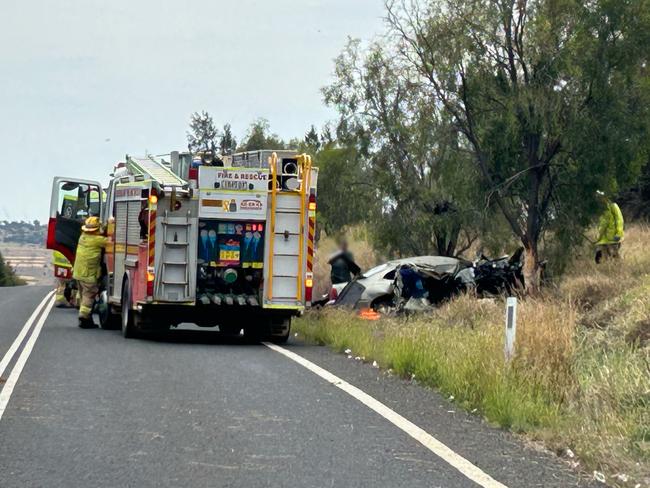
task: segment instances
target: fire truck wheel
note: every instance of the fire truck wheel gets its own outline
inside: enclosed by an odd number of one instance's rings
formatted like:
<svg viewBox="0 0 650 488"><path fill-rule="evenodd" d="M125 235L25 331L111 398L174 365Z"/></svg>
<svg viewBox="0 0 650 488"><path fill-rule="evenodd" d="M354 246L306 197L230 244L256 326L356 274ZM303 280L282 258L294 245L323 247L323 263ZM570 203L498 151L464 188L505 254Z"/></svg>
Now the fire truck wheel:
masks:
<svg viewBox="0 0 650 488"><path fill-rule="evenodd" d="M131 298L130 283L127 277L125 278L122 286L121 311L121 325L122 335L126 338L132 338L136 337L136 333L134 319L134 312L131 307Z"/></svg>
<svg viewBox="0 0 650 488"><path fill-rule="evenodd" d="M226 335L238 335L240 332L243 326L227 323L223 324L219 324L219 328L220 332Z"/></svg>
<svg viewBox="0 0 650 488"><path fill-rule="evenodd" d="M106 290L103 290L98 296L97 310L100 321L100 325L102 329L111 330L116 330L120 328L120 315L114 313L112 307L108 302L108 294Z"/></svg>
<svg viewBox="0 0 650 488"><path fill-rule="evenodd" d="M283 319L271 319L271 332L269 337L269 341L276 344L283 344L287 342L289 338L290 334L291 326L291 316Z"/></svg>
<svg viewBox="0 0 650 488"><path fill-rule="evenodd" d="M167 322L158 319L158 320L147 314L140 312L132 312L133 317L134 329L138 334L149 334L162 333L169 330L170 326Z"/></svg>
<svg viewBox="0 0 650 488"><path fill-rule="evenodd" d="M256 342L261 342L266 341L278 344L282 344L288 341L290 334L291 317L281 318L276 317L274 318L259 319L260 322L256 322L256 326L244 328L245 337L247 341Z"/></svg>
<svg viewBox="0 0 650 488"><path fill-rule="evenodd" d="M289 333L287 333L287 334L279 336L271 336L269 341L275 344L284 344L288 342L289 337Z"/></svg>

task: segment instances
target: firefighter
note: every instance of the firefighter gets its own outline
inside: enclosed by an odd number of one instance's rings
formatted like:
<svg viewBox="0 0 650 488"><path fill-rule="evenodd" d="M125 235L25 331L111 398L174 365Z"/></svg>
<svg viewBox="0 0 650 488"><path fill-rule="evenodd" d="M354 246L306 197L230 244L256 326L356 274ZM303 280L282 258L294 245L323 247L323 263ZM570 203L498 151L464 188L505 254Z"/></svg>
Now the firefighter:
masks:
<svg viewBox="0 0 650 488"><path fill-rule="evenodd" d="M63 254L58 251L53 251L52 262L54 269L54 274L57 281L57 286L55 294L55 307L60 308L73 308L75 304L74 296L71 292L72 288L72 281L71 277L72 271L72 266L68 259Z"/></svg>
<svg viewBox="0 0 650 488"><path fill-rule="evenodd" d="M339 244L339 251L332 255L327 263L331 265L331 271L330 275L332 284L339 284L351 281L352 277L358 275L361 271L358 265L355 263L353 254L348 249L348 244L346 240L342 239Z"/></svg>
<svg viewBox="0 0 650 488"><path fill-rule="evenodd" d="M596 263L600 263L603 259L616 258L620 258L620 249L624 234L624 223L623 216L619 207L616 203L609 200L602 191L598 191L597 193L604 207L604 211L600 218L598 239L596 243L596 248L595 259Z"/></svg>
<svg viewBox="0 0 650 488"><path fill-rule="evenodd" d="M99 281L101 274L101 255L108 242L107 237L103 236L99 218L92 216L87 218L82 228L82 232L78 243L73 271L73 278L77 280L81 297L79 311L79 328L93 328L97 327L92 318L92 312L95 299L99 291Z"/></svg>

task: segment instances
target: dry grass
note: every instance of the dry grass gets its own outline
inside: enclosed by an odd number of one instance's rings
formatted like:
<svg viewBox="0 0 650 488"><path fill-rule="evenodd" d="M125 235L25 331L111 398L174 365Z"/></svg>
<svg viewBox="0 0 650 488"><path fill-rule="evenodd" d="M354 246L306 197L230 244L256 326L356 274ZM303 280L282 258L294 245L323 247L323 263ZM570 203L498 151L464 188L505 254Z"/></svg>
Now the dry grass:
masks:
<svg viewBox="0 0 650 488"><path fill-rule="evenodd" d="M337 240L323 233L316 246L314 264L314 296L318 297L328 292L330 287L330 268L327 262L329 257L337 250ZM350 251L354 254L355 260L362 270L367 270L376 264L379 258L373 249L369 241L366 229L362 227L357 227L346 230L345 235L349 243Z"/></svg>
<svg viewBox="0 0 650 488"><path fill-rule="evenodd" d="M597 266L592 263L590 253L579 259L558 285L543 296L524 300L519 304L516 357L507 365L503 357L503 302L462 296L429 314L409 319L390 319L368 322L341 311L310 314L297 323L297 330L309 339L343 350L349 347L353 352L407 377L414 375L417 380L452 396L467 409L477 409L491 422L545 442L549 448L559 451L569 448L577 454L582 469L605 471L611 484L621 486L650 485L650 252L646 249L650 239L650 228L638 225L628 231L623 248L623 260ZM617 473L625 473L633 482L623 483L614 478Z"/></svg>

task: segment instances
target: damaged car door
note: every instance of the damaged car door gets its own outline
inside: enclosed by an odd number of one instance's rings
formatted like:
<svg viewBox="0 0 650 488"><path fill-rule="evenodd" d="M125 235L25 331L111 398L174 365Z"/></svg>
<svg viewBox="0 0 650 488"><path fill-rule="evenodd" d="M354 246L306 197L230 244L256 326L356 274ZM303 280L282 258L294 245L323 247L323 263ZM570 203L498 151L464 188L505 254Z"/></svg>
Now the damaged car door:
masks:
<svg viewBox="0 0 650 488"><path fill-rule="evenodd" d="M352 308L378 308L385 304L392 303L395 273L397 266L394 262L389 262L377 266L358 276L349 283L339 292L334 305Z"/></svg>

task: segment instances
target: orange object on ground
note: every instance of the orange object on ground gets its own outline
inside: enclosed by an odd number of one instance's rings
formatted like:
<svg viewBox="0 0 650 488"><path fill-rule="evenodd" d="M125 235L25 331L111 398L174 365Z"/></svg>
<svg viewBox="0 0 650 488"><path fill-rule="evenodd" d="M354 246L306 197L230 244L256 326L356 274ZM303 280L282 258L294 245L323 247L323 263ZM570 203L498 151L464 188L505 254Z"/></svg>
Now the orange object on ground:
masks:
<svg viewBox="0 0 650 488"><path fill-rule="evenodd" d="M379 320L381 316L378 312L370 308L365 308L360 310L359 315L360 318L366 320Z"/></svg>

